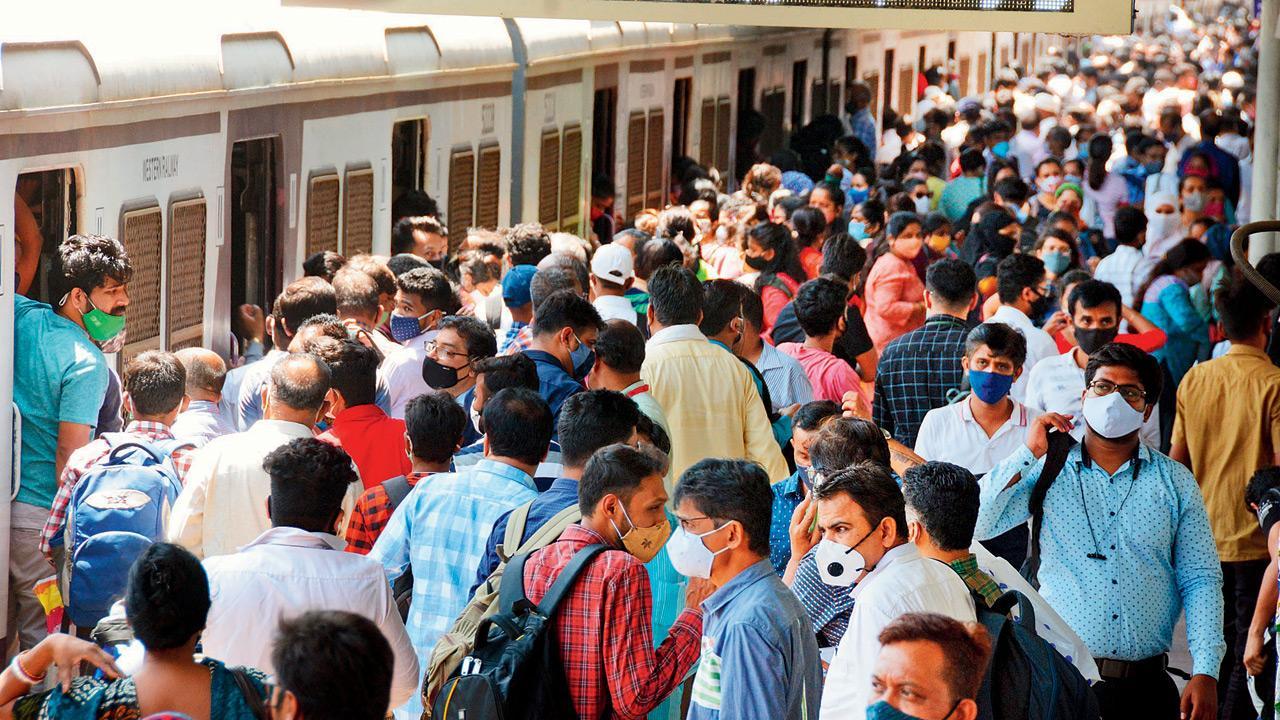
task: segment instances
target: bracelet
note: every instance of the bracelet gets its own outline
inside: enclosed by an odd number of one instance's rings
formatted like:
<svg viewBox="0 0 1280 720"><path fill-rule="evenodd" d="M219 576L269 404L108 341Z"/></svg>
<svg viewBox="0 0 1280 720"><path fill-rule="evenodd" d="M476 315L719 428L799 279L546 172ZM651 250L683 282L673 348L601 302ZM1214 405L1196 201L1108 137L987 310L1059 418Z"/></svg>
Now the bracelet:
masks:
<svg viewBox="0 0 1280 720"><path fill-rule="evenodd" d="M23 653L15 655L11 664L10 668L21 682L30 685L37 685L45 679L47 673L42 674L38 677L34 677L26 672L21 663L20 659Z"/></svg>

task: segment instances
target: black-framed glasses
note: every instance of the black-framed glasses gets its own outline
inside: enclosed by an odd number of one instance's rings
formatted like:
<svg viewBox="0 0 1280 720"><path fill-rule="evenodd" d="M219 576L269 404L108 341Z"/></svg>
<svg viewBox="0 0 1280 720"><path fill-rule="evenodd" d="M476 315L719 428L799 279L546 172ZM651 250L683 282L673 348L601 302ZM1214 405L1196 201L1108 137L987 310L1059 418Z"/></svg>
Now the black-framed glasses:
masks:
<svg viewBox="0 0 1280 720"><path fill-rule="evenodd" d="M1120 385L1104 380L1095 380L1089 384L1089 389L1093 392L1095 396L1102 397L1110 394L1114 392L1119 392L1122 398L1132 404L1144 399L1146 394L1142 387L1134 385Z"/></svg>

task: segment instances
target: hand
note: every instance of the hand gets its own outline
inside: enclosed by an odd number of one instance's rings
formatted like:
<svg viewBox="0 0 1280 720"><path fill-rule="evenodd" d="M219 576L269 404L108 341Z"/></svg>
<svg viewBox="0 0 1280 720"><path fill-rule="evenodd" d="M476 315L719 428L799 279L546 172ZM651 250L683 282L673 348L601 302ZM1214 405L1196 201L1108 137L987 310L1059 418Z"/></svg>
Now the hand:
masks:
<svg viewBox="0 0 1280 720"><path fill-rule="evenodd" d="M793 512L788 530L790 541L792 558L801 558L820 541L822 534L821 530L817 528L815 522L817 505L811 490Z"/></svg>
<svg viewBox="0 0 1280 720"><path fill-rule="evenodd" d="M1266 654L1263 650L1264 642L1262 635L1249 631L1243 659L1243 664L1249 676L1253 677L1262 673L1266 667L1267 659Z"/></svg>
<svg viewBox="0 0 1280 720"><path fill-rule="evenodd" d="M1182 694L1180 706L1182 720L1214 720L1217 716L1217 681L1212 677L1201 674L1192 676Z"/></svg>
<svg viewBox="0 0 1280 720"><path fill-rule="evenodd" d="M1064 329L1069 323L1067 315L1061 311L1056 311L1044 325L1042 329L1051 336L1056 334Z"/></svg>
<svg viewBox="0 0 1280 720"><path fill-rule="evenodd" d="M1070 432L1074 426L1072 420L1073 416L1050 412L1037 417L1029 427L1026 444L1036 458L1042 458L1048 451L1048 433L1052 428L1062 432Z"/></svg>
<svg viewBox="0 0 1280 720"><path fill-rule="evenodd" d="M866 419L870 419L871 415L869 409L859 393L855 389L845 393L842 397L842 409L844 417L857 417Z"/></svg>
<svg viewBox="0 0 1280 720"><path fill-rule="evenodd" d="M26 672L36 675L41 675L47 672L50 666L56 666L59 682L64 692L69 691L73 680L79 675L80 663L87 662L102 670L107 677L113 679L123 676L113 659L104 651L95 644L66 634L58 633L49 636L22 657L23 667Z"/></svg>
<svg viewBox="0 0 1280 720"><path fill-rule="evenodd" d="M826 175L829 175L833 177L839 178L843 177L844 167L838 163L835 163L826 170Z"/></svg>
<svg viewBox="0 0 1280 720"><path fill-rule="evenodd" d="M795 403L782 409L779 414L782 416L790 417L794 415L800 408L802 404Z"/></svg>
<svg viewBox="0 0 1280 720"><path fill-rule="evenodd" d="M710 580L701 578L689 578L686 590L686 606L690 608L698 609L704 600L708 598L716 589L714 585Z"/></svg>
<svg viewBox="0 0 1280 720"><path fill-rule="evenodd" d="M248 341L262 342L265 335L265 316L262 308L252 304L243 304L238 309L236 320L237 325L236 332Z"/></svg>

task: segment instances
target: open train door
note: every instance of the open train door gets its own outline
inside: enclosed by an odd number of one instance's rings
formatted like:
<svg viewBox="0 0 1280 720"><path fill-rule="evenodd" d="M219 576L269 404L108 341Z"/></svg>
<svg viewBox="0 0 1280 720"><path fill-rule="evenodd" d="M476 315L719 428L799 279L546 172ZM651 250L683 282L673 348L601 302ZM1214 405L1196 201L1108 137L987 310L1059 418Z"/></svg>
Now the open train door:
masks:
<svg viewBox="0 0 1280 720"><path fill-rule="evenodd" d="M12 223L13 213L0 213L0 438L5 439L0 444L0 489L6 501L0 503L0 570L0 634L0 638L8 636L8 587L10 502L16 492L21 442L21 418L17 407L13 400L13 368L15 269L16 247ZM14 208L13 195L0 192L0 207ZM6 653L0 647L0 657Z"/></svg>

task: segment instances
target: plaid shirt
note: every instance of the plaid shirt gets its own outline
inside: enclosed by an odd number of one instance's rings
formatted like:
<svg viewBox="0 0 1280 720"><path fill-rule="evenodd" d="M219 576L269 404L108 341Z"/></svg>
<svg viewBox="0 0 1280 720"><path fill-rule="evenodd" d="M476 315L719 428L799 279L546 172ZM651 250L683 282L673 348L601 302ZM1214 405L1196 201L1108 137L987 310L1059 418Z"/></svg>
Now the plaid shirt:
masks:
<svg viewBox="0 0 1280 720"><path fill-rule="evenodd" d="M73 453L65 465L49 516L41 533L40 549L46 556L50 555L54 546L61 546L68 507L75 485L88 470L106 457L111 448L106 439L99 437ZM133 421L124 429L124 434L137 436L151 442L169 441L174 438L167 425L148 421ZM180 481L185 483L186 475L194 459L196 447L184 447L174 451L171 457Z"/></svg>
<svg viewBox="0 0 1280 720"><path fill-rule="evenodd" d="M345 534L348 545L345 551L362 555L368 554L390 519L394 509L390 505L390 499L382 484L380 483L367 489L357 501ZM413 472L405 476L411 488L422 479L435 473L427 472Z"/></svg>
<svg viewBox="0 0 1280 720"><path fill-rule="evenodd" d="M948 404L947 392L960 387L964 374L960 361L964 354L964 342L969 330L964 320L949 315L939 314L928 318L924 325L890 342L880 357L877 369L872 409L873 421L899 442L909 447L914 447L917 433L925 415L931 410Z"/></svg>
<svg viewBox="0 0 1280 720"><path fill-rule="evenodd" d="M948 564L960 577L972 592L983 599L987 607L991 607L1000 597L1003 593L1000 587L992 577L979 568L976 556L970 553L966 558L952 561Z"/></svg>
<svg viewBox="0 0 1280 720"><path fill-rule="evenodd" d="M526 350L531 346L532 338L532 325L513 320L499 346L499 355L513 355Z"/></svg>
<svg viewBox="0 0 1280 720"><path fill-rule="evenodd" d="M678 616L667 637L655 650L653 640L651 591L644 564L624 551L607 551L596 557L583 571L557 609L555 629L575 710L579 718L642 718L665 699L681 682L699 658L702 628L702 611L687 608ZM608 542L592 530L577 524L569 526L557 541L530 556L524 568L525 593L531 601L539 602L577 551L590 544Z"/></svg>

